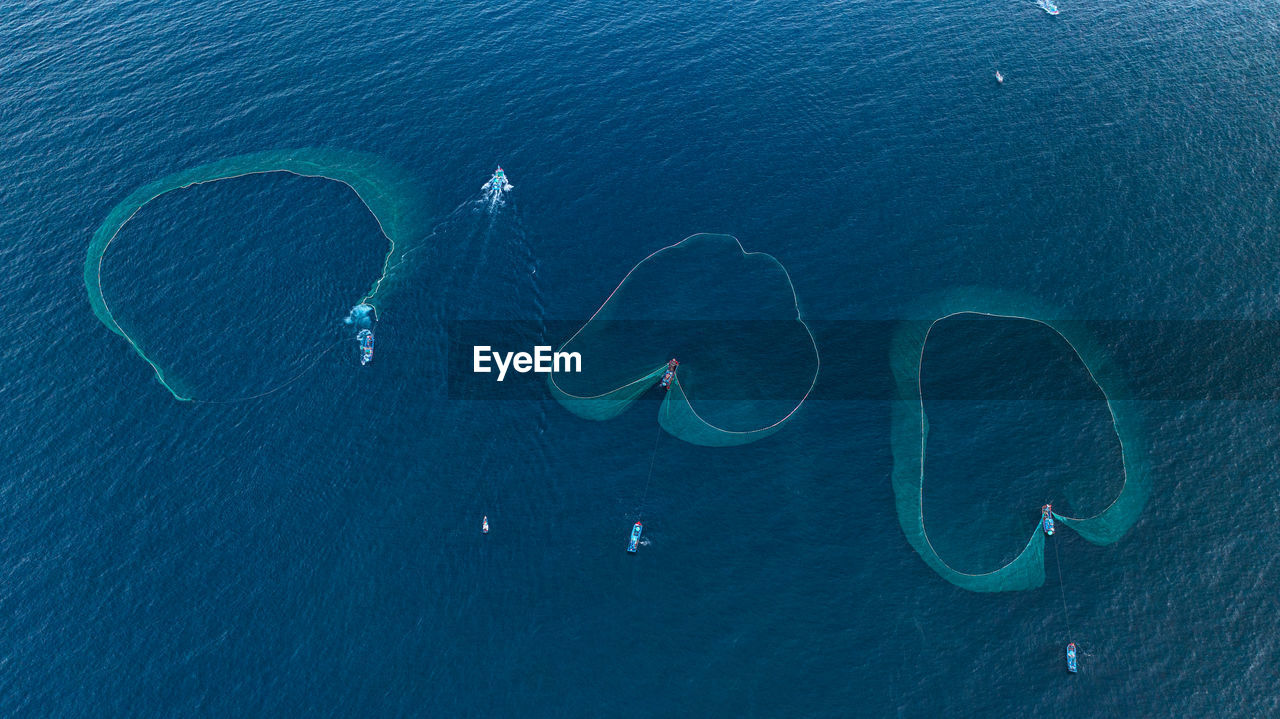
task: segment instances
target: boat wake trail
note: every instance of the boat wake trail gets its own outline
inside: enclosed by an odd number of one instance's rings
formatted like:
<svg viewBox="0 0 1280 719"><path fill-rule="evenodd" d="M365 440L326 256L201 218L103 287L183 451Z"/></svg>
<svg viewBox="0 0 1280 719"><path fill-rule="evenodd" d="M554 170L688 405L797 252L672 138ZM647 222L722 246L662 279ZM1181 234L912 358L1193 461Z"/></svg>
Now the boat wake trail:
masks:
<svg viewBox="0 0 1280 719"><path fill-rule="evenodd" d="M516 206L507 206L501 195L495 197L502 204L494 204L496 189L484 190L471 206L469 226L458 229L458 239L449 244L456 250L450 274L449 295L458 300L447 302L456 314L455 319L506 317L526 317L532 312L537 319L542 317L543 300L538 275L539 260Z"/></svg>

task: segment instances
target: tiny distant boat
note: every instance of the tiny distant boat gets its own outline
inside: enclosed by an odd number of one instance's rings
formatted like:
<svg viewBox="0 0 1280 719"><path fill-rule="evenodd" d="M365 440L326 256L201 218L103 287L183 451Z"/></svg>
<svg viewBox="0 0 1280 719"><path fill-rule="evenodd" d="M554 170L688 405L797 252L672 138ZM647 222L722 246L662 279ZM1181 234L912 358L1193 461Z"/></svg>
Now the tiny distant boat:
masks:
<svg viewBox="0 0 1280 719"><path fill-rule="evenodd" d="M659 387L664 390L668 390L674 377L676 368L680 363L674 358L668 362L666 371L664 373L659 383Z"/></svg>
<svg viewBox="0 0 1280 719"><path fill-rule="evenodd" d="M1051 0L1037 0L1037 5L1050 15L1055 15L1059 14L1059 10L1055 3Z"/></svg>
<svg viewBox="0 0 1280 719"><path fill-rule="evenodd" d="M627 551L631 553L636 553L643 528L642 522L637 521L633 526Z"/></svg>
<svg viewBox="0 0 1280 719"><path fill-rule="evenodd" d="M513 185L510 184L502 168L499 166L491 179L482 186L482 190L498 193L513 189Z"/></svg>
<svg viewBox="0 0 1280 719"><path fill-rule="evenodd" d="M1070 673L1077 673L1078 669L1077 664L1077 654L1075 642L1072 642L1067 645L1067 668Z"/></svg>
<svg viewBox="0 0 1280 719"><path fill-rule="evenodd" d="M1047 536L1053 536L1055 529L1051 504L1047 504L1042 507L1042 521L1041 525L1043 530Z"/></svg>
<svg viewBox="0 0 1280 719"><path fill-rule="evenodd" d="M489 524L487 519L487 515L483 517L482 526L482 533L487 534L489 531Z"/></svg>
<svg viewBox="0 0 1280 719"><path fill-rule="evenodd" d="M1003 84L1004 80L1004 76L999 72L1001 71L996 70L995 75L998 84Z"/></svg>
<svg viewBox="0 0 1280 719"><path fill-rule="evenodd" d="M361 359L362 366L367 364L372 358L373 354L374 340L373 333L367 329L362 329L357 335L357 339L360 343Z"/></svg>

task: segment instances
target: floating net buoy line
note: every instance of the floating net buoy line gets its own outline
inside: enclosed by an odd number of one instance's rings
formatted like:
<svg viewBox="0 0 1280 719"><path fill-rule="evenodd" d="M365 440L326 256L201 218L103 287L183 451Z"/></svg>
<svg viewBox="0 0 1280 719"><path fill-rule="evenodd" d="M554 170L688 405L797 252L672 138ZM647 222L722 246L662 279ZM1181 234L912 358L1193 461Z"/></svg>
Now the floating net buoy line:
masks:
<svg viewBox="0 0 1280 719"><path fill-rule="evenodd" d="M1141 446L1140 420L1137 401L1114 399L1125 395L1123 381L1106 352L1091 338L1080 323L1050 319L1061 316L1032 301L1006 293L987 290L955 290L917 314L931 319L900 322L892 340L891 362L898 398L893 402L891 439L893 460L892 485L900 524L909 543L930 567L949 582L969 591L988 592L1021 590L1038 587L1044 583L1044 536L1039 519L1032 525L1026 545L1011 561L989 571L977 573L963 572L946 563L930 539L924 517L925 458L929 428L922 382L923 357L930 335L941 321L966 315L1033 322L1049 329L1068 345L1102 395L1120 448L1122 478L1118 494L1099 511L1089 516L1078 517L1052 512L1052 516L1092 543L1103 546L1119 540L1138 519L1149 493L1147 464Z"/></svg>
<svg viewBox="0 0 1280 719"><path fill-rule="evenodd" d="M393 268L398 267L413 241L426 236L423 198L414 181L406 174L377 157L364 153L320 148L269 151L235 156L184 170L153 181L135 190L113 208L91 238L85 260L84 279L89 302L95 315L108 329L124 338L139 356L151 366L159 382L179 401L190 401L195 398L176 388L180 383L167 376L163 368L147 354L142 341L122 327L106 301L102 285L102 269L106 252L124 227L145 205L168 192L207 183L259 174L284 173L302 177L327 179L348 186L373 216L388 245L381 272L351 312L355 321L374 321L383 296L387 293Z"/></svg>
<svg viewBox="0 0 1280 719"><path fill-rule="evenodd" d="M734 236L697 234L651 253L629 270L587 321L558 350L581 354L581 372L554 372L547 377L552 396L574 415L593 420L613 419L647 392L662 398L657 420L665 431L687 442L707 446L741 445L770 435L791 419L814 390L821 361L813 333L803 319L791 277L783 265L767 253L746 251ZM672 357L680 361L674 375L662 381Z"/></svg>

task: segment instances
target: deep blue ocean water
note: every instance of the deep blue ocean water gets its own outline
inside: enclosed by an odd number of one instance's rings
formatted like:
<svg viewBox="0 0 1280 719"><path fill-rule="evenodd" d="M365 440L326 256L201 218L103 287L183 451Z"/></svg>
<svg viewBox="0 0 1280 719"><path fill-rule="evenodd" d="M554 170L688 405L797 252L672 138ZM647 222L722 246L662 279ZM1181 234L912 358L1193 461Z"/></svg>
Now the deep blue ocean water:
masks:
<svg viewBox="0 0 1280 719"><path fill-rule="evenodd" d="M1280 582L1275 402L1200 400L1161 387L1214 383L1174 363L1144 375L1146 434L1154 490L1140 521L1120 543L1098 548L1063 530L1043 588L1006 594L966 593L935 575L905 542L893 508L888 403L829 390L772 438L739 448L702 448L661 436L651 486L643 491L656 431L652 402L603 424L580 421L549 400L450 400L445 331L454 319L584 320L642 256L696 232L729 232L788 266L807 317L823 321L897 319L928 292L970 284L1025 293L1081 319L1273 319L1280 224L1280 17L1267 2L1106 3L1072 0L1051 18L1030 2L385 3L15 2L0 8L0 256L5 317L0 490L0 712L8 716L1032 716L1271 716L1279 710L1276 582ZM289 147L337 147L385 156L422 180L438 230L408 260L384 306L375 361L362 370L340 320L376 275L386 245L352 193L323 180L258 175L171 193L144 208L107 255L103 286L120 313L186 381L212 398L248 395L308 371L284 390L247 403L177 403L127 344L93 317L80 276L87 241L107 212L136 186L183 168L242 153ZM1115 438L1097 430L1097 402L1051 414L1006 403L931 414L939 536L958 561L1007 556L1047 495L1100 493L1117 468ZM1264 370L1273 360L1198 333L1187 352ZM498 162L517 188L493 215L469 204ZM630 524L643 513L649 545L633 557L622 551ZM1068 635L1082 647L1082 673L1068 677L1061 654ZM1034 361L970 373L1036 374ZM866 365L867 382L883 382L888 355Z"/></svg>

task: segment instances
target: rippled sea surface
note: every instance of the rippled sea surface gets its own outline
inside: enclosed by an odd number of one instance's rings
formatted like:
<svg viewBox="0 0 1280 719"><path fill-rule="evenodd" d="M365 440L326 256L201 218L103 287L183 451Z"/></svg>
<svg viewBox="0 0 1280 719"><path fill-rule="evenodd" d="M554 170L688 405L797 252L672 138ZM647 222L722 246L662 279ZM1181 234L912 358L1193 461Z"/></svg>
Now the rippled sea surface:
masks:
<svg viewBox="0 0 1280 719"><path fill-rule="evenodd" d="M694 447L657 433L653 401L608 422L586 423L547 399L451 399L446 334L457 319L584 320L641 257L696 232L730 233L787 265L806 316L817 321L898 319L931 292L972 285L1021 292L1080 320L1271 320L1280 286L1280 16L1256 0L1122 4L1065 0L1052 18L1028 0L925 2L226 2L9 1L0 11L0 288L6 328L0 371L0 712L8 716L1045 716L1267 716L1280 712L1276 521L1280 514L1276 402L1181 393L1165 386L1214 387L1216 362L1155 364L1138 382L1153 492L1141 519L1121 542L1100 548L1061 530L1043 588L999 595L964 592L935 575L905 542L893 505L888 402L829 385L774 437L739 448ZM982 564L1016 553L1045 498L1115 486L1118 444L1099 426L1096 400L1053 411L1004 402L936 410L924 504L949 560ZM332 147L384 156L420 180L437 229L400 267L378 323L376 359L363 369L340 321L378 273L386 243L354 194L325 180L262 174L171 193L144 208L106 254L103 291L122 321L207 398L235 398L302 377L262 399L227 404L177 403L127 344L93 317L81 277L88 239L112 207L136 187L180 169L243 153L291 147ZM1231 363L1233 375L1269 372L1275 357L1192 332L1182 351ZM969 368L971 379L1069 366L1046 341L1043 358ZM475 204L479 186L500 162L516 187L500 209ZM976 358L952 341L925 359L955 365ZM865 382L886 384L888 353L872 350ZM623 552L630 524L643 515L648 546ZM1064 672L1067 640L1081 646L1081 673ZM1124 357L1123 338L1099 337Z"/></svg>

